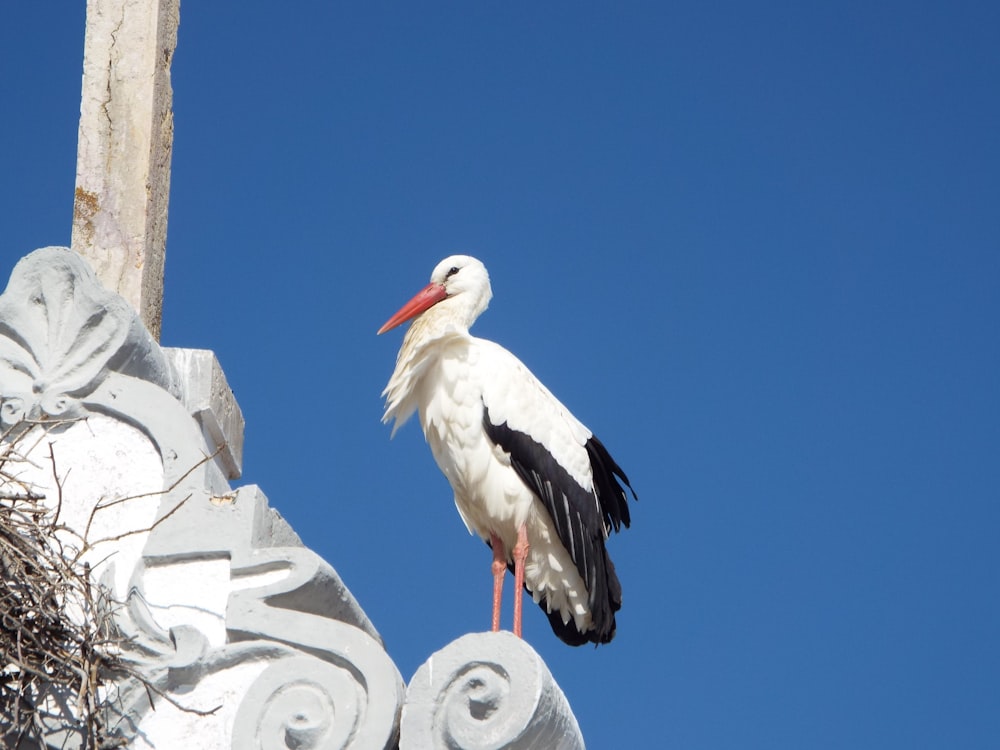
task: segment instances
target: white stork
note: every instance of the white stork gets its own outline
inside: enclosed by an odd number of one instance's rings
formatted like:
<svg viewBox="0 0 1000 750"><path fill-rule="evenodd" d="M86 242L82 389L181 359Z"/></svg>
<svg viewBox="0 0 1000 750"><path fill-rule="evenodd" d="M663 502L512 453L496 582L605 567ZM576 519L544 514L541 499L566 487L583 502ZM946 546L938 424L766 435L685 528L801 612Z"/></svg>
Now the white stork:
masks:
<svg viewBox="0 0 1000 750"><path fill-rule="evenodd" d="M457 254L436 265L430 283L384 324L379 335L415 317L404 338L394 371L384 391L386 406L383 422L395 420L392 435L416 410L436 462L451 484L459 513L470 531L482 537L493 549L493 631L499 630L502 583L508 566L515 575L514 633L521 636L521 590L524 586L545 611L557 636L570 645L609 643L616 631L615 613L621 607L621 587L604 543L610 531L630 524L626 493L619 480L632 491L626 475L595 436L564 407L515 356L496 343L469 335L469 329L493 297L487 270L478 259Z"/></svg>

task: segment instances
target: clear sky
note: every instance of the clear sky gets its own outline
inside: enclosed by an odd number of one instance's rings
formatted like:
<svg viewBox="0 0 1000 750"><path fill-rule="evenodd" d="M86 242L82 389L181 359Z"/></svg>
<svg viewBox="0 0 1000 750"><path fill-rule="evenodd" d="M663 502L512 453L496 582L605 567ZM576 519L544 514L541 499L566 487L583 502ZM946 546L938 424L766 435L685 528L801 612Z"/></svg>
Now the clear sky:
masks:
<svg viewBox="0 0 1000 750"><path fill-rule="evenodd" d="M406 680L435 649L490 624L490 553L465 530L415 421L390 442L380 398L403 334L374 332L427 278L438 260L457 251L477 255L491 271L495 297L474 331L511 349L602 439L640 493L631 528L609 542L625 592L616 641L606 647L573 649L556 640L537 606L526 606L525 633L570 699L590 748L996 748L1000 729L1000 6L995 2L710 3L184 3L173 73L176 125L162 344L215 350L247 419L244 483L257 483L308 544L333 564L374 622ZM85 4L10 3L0 27L0 277L36 246L69 243Z"/></svg>

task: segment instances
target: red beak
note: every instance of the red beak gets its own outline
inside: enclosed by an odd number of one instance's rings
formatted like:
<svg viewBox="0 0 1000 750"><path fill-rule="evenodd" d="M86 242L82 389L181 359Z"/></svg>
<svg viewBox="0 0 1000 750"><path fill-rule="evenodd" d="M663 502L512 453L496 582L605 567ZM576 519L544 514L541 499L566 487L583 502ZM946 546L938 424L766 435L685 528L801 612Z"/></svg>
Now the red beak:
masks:
<svg viewBox="0 0 1000 750"><path fill-rule="evenodd" d="M423 312L447 297L446 289L442 284L431 283L419 292L381 327L377 333L379 335L398 326Z"/></svg>

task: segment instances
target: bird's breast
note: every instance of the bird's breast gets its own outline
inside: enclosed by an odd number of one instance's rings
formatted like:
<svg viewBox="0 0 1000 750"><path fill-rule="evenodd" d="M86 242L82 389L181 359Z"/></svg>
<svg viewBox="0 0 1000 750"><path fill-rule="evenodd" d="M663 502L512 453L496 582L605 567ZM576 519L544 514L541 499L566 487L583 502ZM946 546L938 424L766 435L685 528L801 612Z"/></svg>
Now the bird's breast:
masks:
<svg viewBox="0 0 1000 750"><path fill-rule="evenodd" d="M476 373L478 358L475 348L454 346L441 353L427 373L419 406L420 418L425 436L437 461L454 487L465 487L480 480L486 467L480 464L477 448L483 437L481 424L482 414L482 388Z"/></svg>
<svg viewBox="0 0 1000 750"><path fill-rule="evenodd" d="M482 379L478 370L482 363L476 346L448 348L428 370L425 382L429 387L422 389L419 412L424 434L439 467L451 484L458 509L469 530L487 539L492 532L505 538L516 533L516 527L527 515L532 497L511 467L509 456L489 440L483 427Z"/></svg>

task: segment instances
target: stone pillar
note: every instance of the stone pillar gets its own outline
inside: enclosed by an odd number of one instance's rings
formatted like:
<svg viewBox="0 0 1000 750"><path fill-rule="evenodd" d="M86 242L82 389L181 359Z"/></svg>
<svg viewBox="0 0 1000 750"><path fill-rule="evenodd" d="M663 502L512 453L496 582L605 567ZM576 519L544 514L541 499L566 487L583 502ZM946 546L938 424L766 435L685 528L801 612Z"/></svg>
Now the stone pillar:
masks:
<svg viewBox="0 0 1000 750"><path fill-rule="evenodd" d="M72 248L87 259L104 285L122 296L139 314L144 325L158 341L161 327L163 281L173 130L170 64L176 45L180 0L88 0L72 241Z"/></svg>

